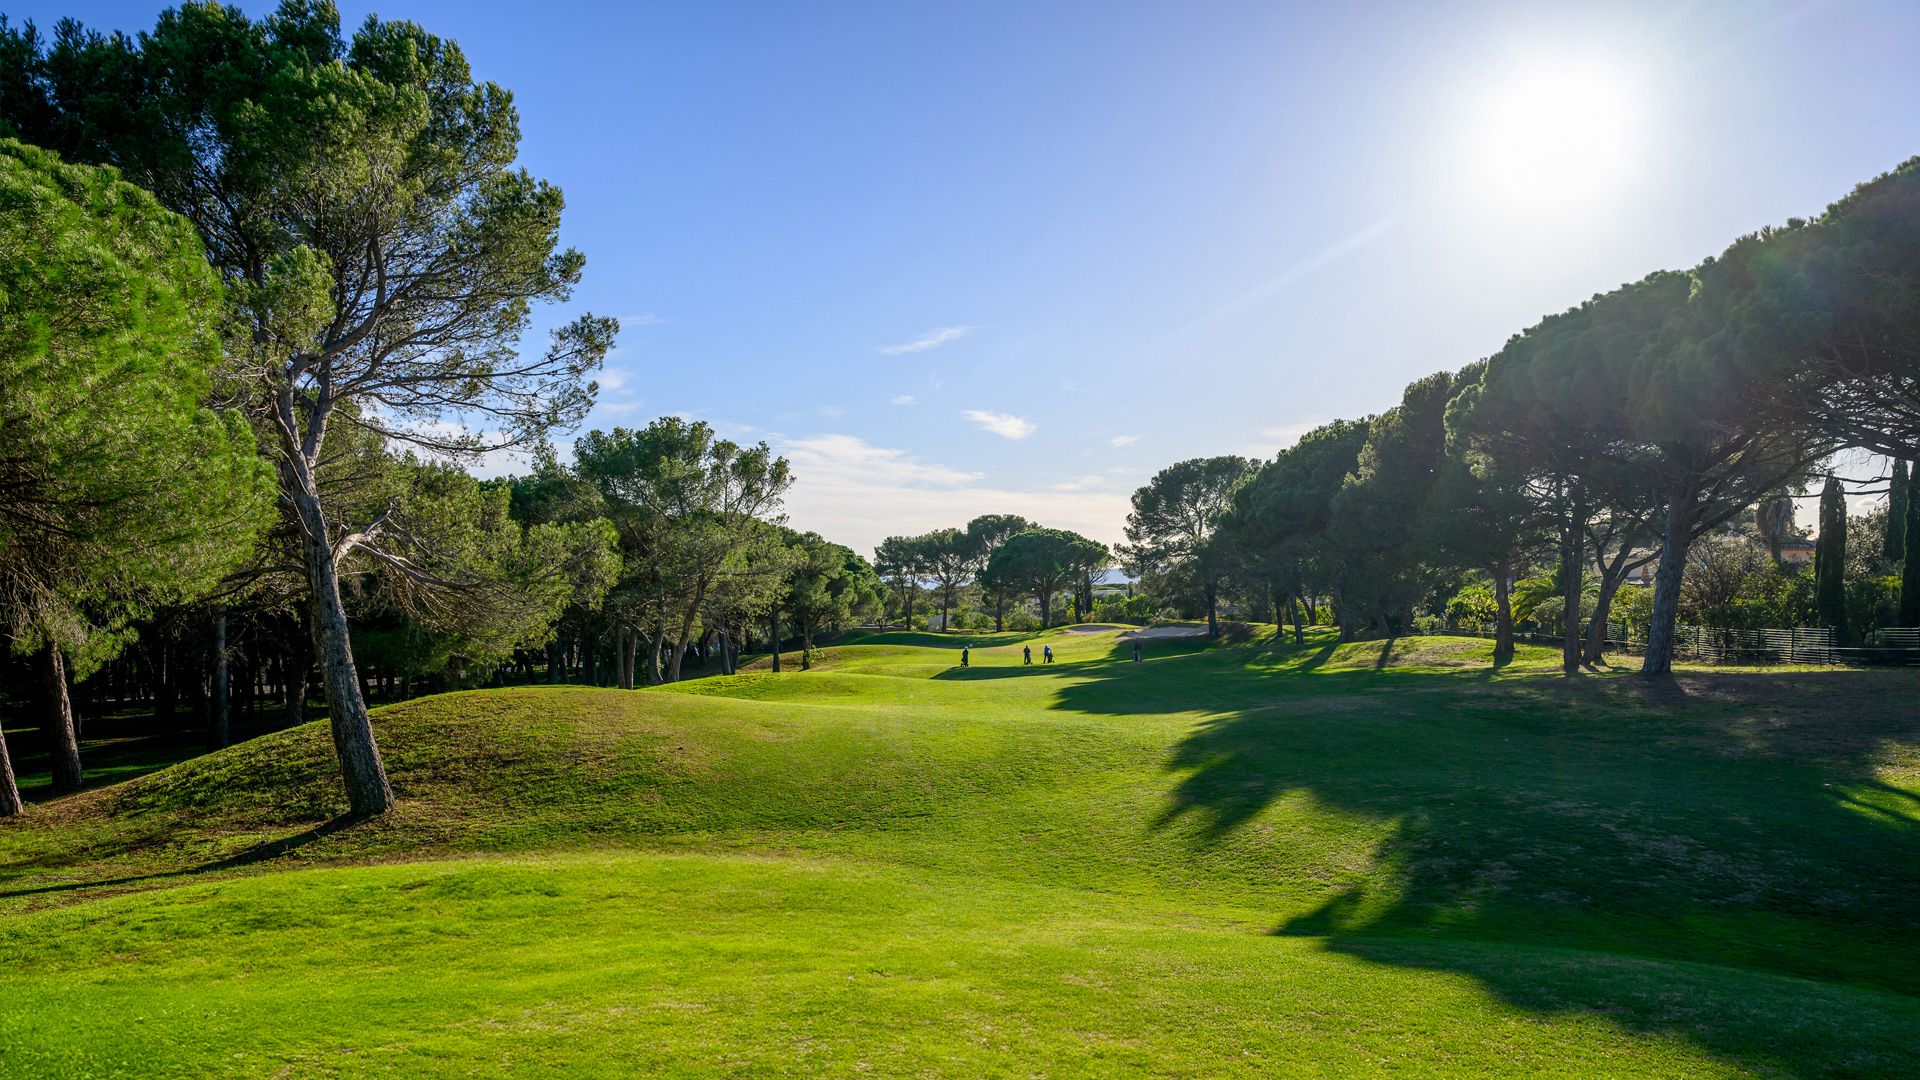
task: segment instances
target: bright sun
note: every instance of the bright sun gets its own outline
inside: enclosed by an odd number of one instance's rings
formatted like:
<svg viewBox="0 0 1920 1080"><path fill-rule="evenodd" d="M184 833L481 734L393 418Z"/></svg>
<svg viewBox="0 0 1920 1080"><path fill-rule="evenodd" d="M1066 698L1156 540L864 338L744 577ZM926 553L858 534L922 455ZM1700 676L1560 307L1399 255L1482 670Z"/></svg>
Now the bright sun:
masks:
<svg viewBox="0 0 1920 1080"><path fill-rule="evenodd" d="M1636 104L1633 84L1619 73L1596 66L1559 64L1518 70L1489 89L1474 111L1478 127L1467 148L1486 193L1503 202L1528 204L1537 209L1568 209L1614 190L1630 168L1635 150Z"/></svg>

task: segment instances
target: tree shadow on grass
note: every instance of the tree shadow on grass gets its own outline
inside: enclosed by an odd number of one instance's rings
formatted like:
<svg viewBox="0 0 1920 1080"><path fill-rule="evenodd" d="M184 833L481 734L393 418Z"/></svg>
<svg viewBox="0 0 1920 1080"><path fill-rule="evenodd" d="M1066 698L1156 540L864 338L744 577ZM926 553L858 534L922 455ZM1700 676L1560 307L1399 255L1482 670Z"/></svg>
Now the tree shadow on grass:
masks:
<svg viewBox="0 0 1920 1080"><path fill-rule="evenodd" d="M102 879L75 881L8 890L0 889L0 899L111 889L123 886L158 882L216 872L236 870L276 859L371 818L364 815L344 814L288 836L260 843L223 858L180 869Z"/></svg>
<svg viewBox="0 0 1920 1080"><path fill-rule="evenodd" d="M1888 779L1920 762L1920 672L1684 672L1667 679L1501 675L1485 663L1440 670L1382 668L1350 649L1333 669L1334 646L1309 642L1304 648L1221 650L1162 686L1152 673L1089 668L1092 678L1063 686L1057 707L1095 713L1198 712L1202 717L1165 762L1178 781L1149 827L1185 836L1198 857L1231 859L1291 811L1271 807L1297 793L1382 837L1363 873L1339 865L1305 870L1315 878L1350 881L1310 912L1285 918L1274 933L1323 938L1331 948L1381 963L1467 974L1522 1009L1600 1013L1633 1030L1681 1037L1733 1059L1768 1067L1794 1053L1778 1025L1760 1022L1724 993L1716 1006L1675 1011L1671 994L1694 975L1665 961L1689 961L1920 995L1920 796ZM1829 1017L1797 1036L1810 1047L1842 1037ZM1886 1038L1920 1034L1920 1005L1906 1002L1908 1027ZM1401 659L1420 665L1424 639L1411 639ZM1881 1060L1866 1044L1828 1048Z"/></svg>

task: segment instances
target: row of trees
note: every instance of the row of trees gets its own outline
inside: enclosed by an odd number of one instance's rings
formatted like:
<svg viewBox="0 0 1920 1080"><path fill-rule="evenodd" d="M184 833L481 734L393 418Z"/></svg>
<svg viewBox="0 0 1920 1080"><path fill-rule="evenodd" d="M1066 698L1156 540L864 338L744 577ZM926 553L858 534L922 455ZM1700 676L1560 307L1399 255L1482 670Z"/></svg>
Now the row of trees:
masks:
<svg viewBox="0 0 1920 1080"><path fill-rule="evenodd" d="M940 604L940 627L951 630L962 591L973 588L992 615L994 630L1003 630L1010 601L1029 596L1035 601L1040 627L1053 626L1053 598L1067 592L1075 621L1082 621L1092 609L1094 585L1114 561L1108 546L1071 531L1039 527L1016 514L979 516L962 528L939 529L922 535L886 537L876 550L875 567L892 585L899 599L896 610L907 624L912 625L914 598L923 586L931 586Z"/></svg>
<svg viewBox="0 0 1920 1080"><path fill-rule="evenodd" d="M1412 383L1398 405L1376 416L1324 425L1259 467L1234 457L1194 460L1167 469L1136 496L1129 532L1135 566L1169 596L1198 597L1211 617L1222 582L1309 622L1317 602L1329 603L1342 634L1408 632L1418 609L1438 607L1472 575L1490 578L1495 596L1498 658L1513 654L1510 585L1546 563L1560 592L1564 667L1598 660L1612 603L1632 571L1654 564L1644 671L1669 671L1684 579L1695 544L1751 514L1776 551L1792 522L1792 502L1836 451L1862 447L1904 462L1920 452L1920 159L1862 186L1818 218L1756 233L1690 271L1657 273L1540 322L1485 360ZM1897 619L1920 626L1920 544L1900 544L1895 533L1916 535L1911 475L1903 463L1895 469L1886 553L1899 549L1903 570ZM1840 481L1829 476L1817 593L1821 622L1845 630Z"/></svg>
<svg viewBox="0 0 1920 1080"><path fill-rule="evenodd" d="M778 508L791 479L785 460L679 420L586 437L569 466L542 452L531 476L480 482L459 467L493 451L539 449L589 410L616 321L585 314L554 329L543 351L520 347L535 308L567 301L585 260L558 243L562 193L515 165L520 127L509 93L473 77L458 46L407 22L371 18L347 37L332 4L289 0L259 21L216 3L185 3L138 36L95 34L69 19L50 36L0 20L0 543L0 625L12 670L30 664L56 792L78 788L83 776L71 695L104 710L145 701L168 727L181 703L198 706L214 747L230 738L230 710L278 694L285 723L299 722L318 683L353 813L381 813L393 798L366 709L368 695L530 677L544 650L548 676L631 684L679 678L688 656L731 667L743 637L796 627L808 663L815 630L878 613L880 586L869 565L845 548L785 529ZM22 808L4 742L0 740L0 816Z"/></svg>

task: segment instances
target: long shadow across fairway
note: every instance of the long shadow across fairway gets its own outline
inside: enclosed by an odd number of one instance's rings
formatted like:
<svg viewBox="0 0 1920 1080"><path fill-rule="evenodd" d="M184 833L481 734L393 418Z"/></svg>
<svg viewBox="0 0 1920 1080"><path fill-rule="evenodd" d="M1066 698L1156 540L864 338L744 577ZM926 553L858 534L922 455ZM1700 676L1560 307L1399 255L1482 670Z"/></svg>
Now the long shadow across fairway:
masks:
<svg viewBox="0 0 1920 1080"><path fill-rule="evenodd" d="M1776 1063L1778 1032L1760 1032L1753 1017L1672 1007L1674 968L1634 963L1620 954L1785 973L1913 995L1920 994L1920 796L1884 778L1920 762L1920 672L1686 672L1669 679L1495 675L1486 661L1445 657L1450 667L1381 668L1348 650L1340 670L1327 669L1336 646L1312 641L1301 647L1254 646L1130 665L1123 644L1108 658L1078 665L1061 687L1057 707L1093 713L1196 712L1202 717L1165 763L1179 781L1151 827L1184 833L1199 859L1226 846L1290 792L1365 820L1391 825L1369 871L1306 914L1284 919L1274 933L1325 938L1330 947L1382 963L1466 973L1524 1009L1597 1011L1633 1028L1683 1037L1748 1064ZM1489 942L1579 950L1545 969ZM1422 638L1396 645L1403 664L1422 664Z"/></svg>
<svg viewBox="0 0 1920 1080"><path fill-rule="evenodd" d="M82 880L16 889L0 889L0 899L117 888L123 886L150 883L242 868L281 857L367 819L361 815L344 814L286 837L260 843L227 857L180 869L102 879Z"/></svg>

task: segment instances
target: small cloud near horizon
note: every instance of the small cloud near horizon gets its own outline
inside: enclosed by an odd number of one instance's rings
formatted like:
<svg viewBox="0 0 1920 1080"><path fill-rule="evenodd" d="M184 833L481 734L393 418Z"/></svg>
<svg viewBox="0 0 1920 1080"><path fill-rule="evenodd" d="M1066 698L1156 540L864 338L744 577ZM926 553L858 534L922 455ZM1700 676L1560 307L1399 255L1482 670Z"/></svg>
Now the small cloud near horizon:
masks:
<svg viewBox="0 0 1920 1080"><path fill-rule="evenodd" d="M983 473L925 460L904 449L871 444L857 435L829 434L797 438L769 434L769 439L792 463L795 483L785 502L790 524L794 529L819 531L860 552L869 552L887 535L919 533L964 522L982 513L1015 513L1057 528L1067 528L1104 541L1119 540L1129 508L1128 497L1107 487L1068 491L986 484Z"/></svg>
<svg viewBox="0 0 1920 1080"><path fill-rule="evenodd" d="M1035 425L1026 419L1009 414L983 410L968 410L962 413L963 418L978 425L989 432L1011 440L1019 440L1031 435L1036 429Z"/></svg>
<svg viewBox="0 0 1920 1080"><path fill-rule="evenodd" d="M1327 421L1316 417L1285 425L1265 428L1260 431L1261 441L1238 449L1234 452L1242 456L1264 461L1293 446L1306 434L1323 425Z"/></svg>
<svg viewBox="0 0 1920 1080"><path fill-rule="evenodd" d="M1140 436L1134 435L1118 435L1111 438L1109 441L1112 446L1118 448L1127 446L1137 441Z"/></svg>
<svg viewBox="0 0 1920 1080"><path fill-rule="evenodd" d="M967 333L970 328L963 326L950 326L931 330L913 340L898 344L878 347L878 351L885 355L900 355L920 352L943 346L959 339Z"/></svg>
<svg viewBox="0 0 1920 1080"><path fill-rule="evenodd" d="M1050 490L1065 492L1079 491L1101 486L1105 483L1105 478L1099 475L1087 474L1047 485Z"/></svg>

